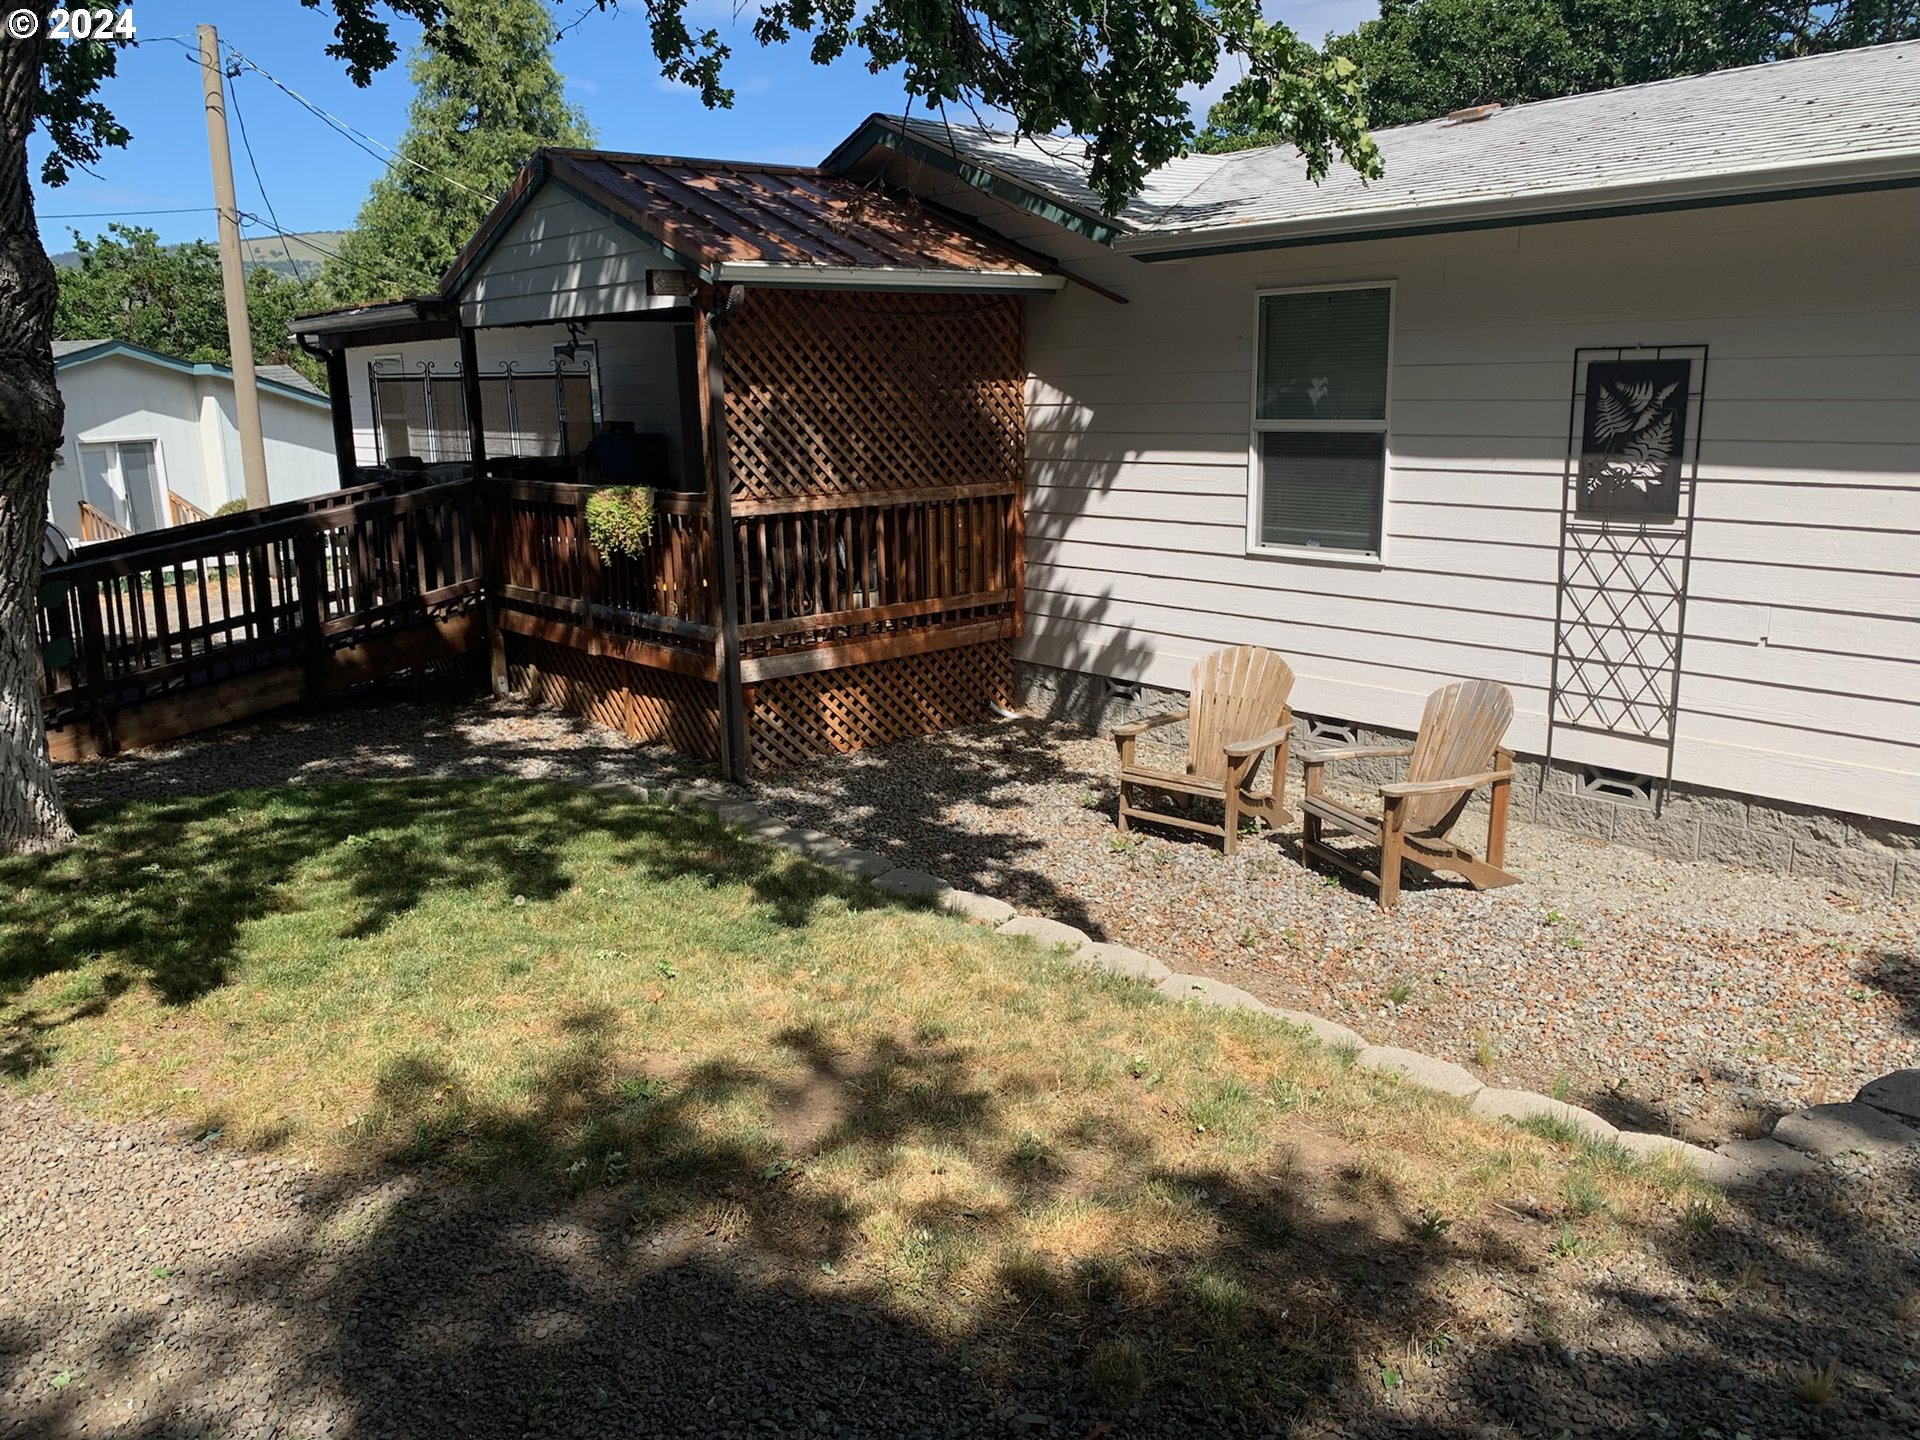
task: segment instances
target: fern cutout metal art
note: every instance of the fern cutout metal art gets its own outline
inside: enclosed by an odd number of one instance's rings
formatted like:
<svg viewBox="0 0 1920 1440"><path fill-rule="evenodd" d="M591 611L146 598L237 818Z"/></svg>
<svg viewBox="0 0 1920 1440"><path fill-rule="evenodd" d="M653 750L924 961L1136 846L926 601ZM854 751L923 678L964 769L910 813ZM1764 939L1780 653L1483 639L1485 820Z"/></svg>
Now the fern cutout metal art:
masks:
<svg viewBox="0 0 1920 1440"><path fill-rule="evenodd" d="M1690 362L1684 359L1594 361L1587 371L1585 424L1582 435L1579 508L1584 513L1670 518L1678 514L1679 471L1686 440L1687 402Z"/></svg>

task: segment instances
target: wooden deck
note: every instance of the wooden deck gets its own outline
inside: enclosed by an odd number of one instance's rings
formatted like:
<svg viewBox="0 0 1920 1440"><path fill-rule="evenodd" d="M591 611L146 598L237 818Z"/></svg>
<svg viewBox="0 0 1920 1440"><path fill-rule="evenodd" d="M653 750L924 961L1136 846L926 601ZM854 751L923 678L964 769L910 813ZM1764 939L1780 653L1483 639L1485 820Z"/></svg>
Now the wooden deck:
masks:
<svg viewBox="0 0 1920 1440"><path fill-rule="evenodd" d="M404 490L392 485L373 486L92 546L71 562L47 568L39 590L44 710L55 759L86 758L155 743L478 648L483 642L482 544L472 483L465 481Z"/></svg>

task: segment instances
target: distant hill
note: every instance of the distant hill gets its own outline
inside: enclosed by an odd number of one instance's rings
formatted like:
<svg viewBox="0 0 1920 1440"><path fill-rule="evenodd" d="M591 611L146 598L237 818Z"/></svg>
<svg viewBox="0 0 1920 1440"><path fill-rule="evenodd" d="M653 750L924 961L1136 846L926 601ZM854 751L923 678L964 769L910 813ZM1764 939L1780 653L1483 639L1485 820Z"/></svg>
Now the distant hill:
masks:
<svg viewBox="0 0 1920 1440"><path fill-rule="evenodd" d="M284 242L280 237L242 238L244 264L248 270L263 266L287 278L311 278L317 275L329 253L337 253L348 231L333 230L292 234ZM52 256L55 267L72 268L79 263L77 252L68 251Z"/></svg>

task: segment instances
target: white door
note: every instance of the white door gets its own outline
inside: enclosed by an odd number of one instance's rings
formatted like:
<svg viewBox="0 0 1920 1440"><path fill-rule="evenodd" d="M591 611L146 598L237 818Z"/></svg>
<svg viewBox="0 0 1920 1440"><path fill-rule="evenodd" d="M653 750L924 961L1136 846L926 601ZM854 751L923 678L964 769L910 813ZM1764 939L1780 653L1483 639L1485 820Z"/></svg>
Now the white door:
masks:
<svg viewBox="0 0 1920 1440"><path fill-rule="evenodd" d="M137 533L159 529L163 524L155 441L125 441L100 444L84 444L80 447L84 499L118 525Z"/></svg>

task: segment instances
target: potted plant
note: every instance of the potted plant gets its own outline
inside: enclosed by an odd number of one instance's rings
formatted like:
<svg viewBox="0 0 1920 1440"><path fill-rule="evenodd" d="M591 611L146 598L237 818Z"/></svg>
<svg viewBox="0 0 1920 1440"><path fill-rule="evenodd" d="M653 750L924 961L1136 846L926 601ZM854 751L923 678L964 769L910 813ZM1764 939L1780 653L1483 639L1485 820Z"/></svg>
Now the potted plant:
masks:
<svg viewBox="0 0 1920 1440"><path fill-rule="evenodd" d="M612 486L595 490L586 500L584 510L588 540L603 558L618 556L636 559L642 552L654 526L654 498L652 488L645 486Z"/></svg>

